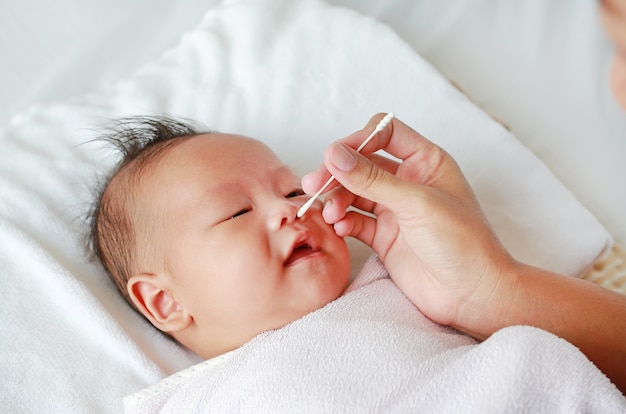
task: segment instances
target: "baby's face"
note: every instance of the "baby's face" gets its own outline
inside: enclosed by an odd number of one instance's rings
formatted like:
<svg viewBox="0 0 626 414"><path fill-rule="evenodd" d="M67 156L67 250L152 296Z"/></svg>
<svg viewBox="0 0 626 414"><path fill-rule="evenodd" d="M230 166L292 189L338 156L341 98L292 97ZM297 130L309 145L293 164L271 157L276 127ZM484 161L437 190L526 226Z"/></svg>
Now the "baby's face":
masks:
<svg viewBox="0 0 626 414"><path fill-rule="evenodd" d="M164 157L147 175L141 185L142 209L157 221L150 237L164 244L165 262L152 271L167 274L170 289L176 300L191 314L201 336L196 341L206 349L192 349L205 357L236 348L263 331L281 327L330 302L342 294L347 285L349 276L349 256L346 244L321 217L321 203L316 203L302 219L296 219L296 211L309 198L301 192L299 178L263 144L251 139L233 135L211 134L191 138L171 148Z"/></svg>

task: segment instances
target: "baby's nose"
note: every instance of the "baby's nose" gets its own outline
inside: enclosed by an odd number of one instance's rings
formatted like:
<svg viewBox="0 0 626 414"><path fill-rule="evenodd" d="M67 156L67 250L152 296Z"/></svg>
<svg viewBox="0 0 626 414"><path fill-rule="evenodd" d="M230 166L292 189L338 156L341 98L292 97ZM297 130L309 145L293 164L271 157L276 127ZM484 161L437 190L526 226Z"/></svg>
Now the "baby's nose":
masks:
<svg viewBox="0 0 626 414"><path fill-rule="evenodd" d="M282 199L275 204L273 212L270 219L270 223L272 230L278 230L287 224L293 223L296 219L296 214L299 208L305 202L299 197L293 197L295 198Z"/></svg>

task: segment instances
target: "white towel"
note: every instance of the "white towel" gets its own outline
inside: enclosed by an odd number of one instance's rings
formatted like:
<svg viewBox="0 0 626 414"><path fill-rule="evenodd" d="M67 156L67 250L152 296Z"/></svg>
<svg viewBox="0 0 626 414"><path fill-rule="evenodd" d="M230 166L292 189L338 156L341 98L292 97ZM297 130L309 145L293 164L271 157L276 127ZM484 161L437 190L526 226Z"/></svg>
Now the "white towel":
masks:
<svg viewBox="0 0 626 414"><path fill-rule="evenodd" d="M262 334L235 352L219 367L213 370L200 369L165 388L154 388L141 399L131 396L125 400L126 414L192 412L247 413L416 412L452 413L465 412L498 413L507 412L550 413L558 412L617 413L626 411L626 400L613 384L578 350L567 342L537 328L515 327L503 329L481 344L458 332L433 323L417 310L388 277L379 261L374 257L367 263L353 284L343 296L323 308L300 319L281 329Z"/></svg>

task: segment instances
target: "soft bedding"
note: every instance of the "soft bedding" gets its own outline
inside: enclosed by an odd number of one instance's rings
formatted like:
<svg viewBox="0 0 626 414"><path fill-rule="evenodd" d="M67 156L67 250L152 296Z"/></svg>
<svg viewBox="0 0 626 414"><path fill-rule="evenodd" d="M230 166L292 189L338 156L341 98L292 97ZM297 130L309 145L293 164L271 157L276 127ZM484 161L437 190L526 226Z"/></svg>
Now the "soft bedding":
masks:
<svg viewBox="0 0 626 414"><path fill-rule="evenodd" d="M99 127L116 117L139 114L166 114L195 119L215 130L254 136L264 141L301 174L318 166L328 143L359 128L377 111L394 111L397 116L452 153L468 177L498 235L518 259L577 277L613 244L610 235L538 159L507 130L475 106L388 27L374 19L315 0L228 1L207 11L199 26L188 31L174 48L109 88L53 104L34 106L14 117L0 132L0 238L3 251L0 267L5 302L0 315L3 337L0 365L3 375L0 402L8 411L120 412L122 397L200 360L158 333L123 302L99 265L89 261L83 245L88 226L83 220L92 200L97 174L104 174L115 158L108 149L89 141ZM352 243L353 273L358 272L370 251L362 246Z"/></svg>
<svg viewBox="0 0 626 414"><path fill-rule="evenodd" d="M278 330L263 333L231 354L217 369L202 362L184 375L177 375L125 399L126 414L197 412L243 413L276 412L320 413L325 412L382 412L405 413L414 411L440 413L479 412L484 413L525 412L533 413L576 412L605 414L623 412L626 408L626 400L617 388L576 348L560 338L535 328L519 326L502 329L482 343L451 329L435 324L418 311L394 284L377 258L373 257L367 263L343 296L324 307Z"/></svg>

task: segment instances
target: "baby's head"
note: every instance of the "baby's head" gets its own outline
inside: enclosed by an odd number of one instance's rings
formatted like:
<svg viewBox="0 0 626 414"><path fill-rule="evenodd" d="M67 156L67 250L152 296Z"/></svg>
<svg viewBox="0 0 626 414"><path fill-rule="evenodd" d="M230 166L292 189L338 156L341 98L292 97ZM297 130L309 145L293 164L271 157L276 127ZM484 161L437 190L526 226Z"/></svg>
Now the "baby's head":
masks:
<svg viewBox="0 0 626 414"><path fill-rule="evenodd" d="M208 358L238 347L263 331L279 328L336 299L346 288L349 276L349 256L346 244L321 217L321 205L318 201L302 219L296 219L296 211L307 199L300 188L300 180L271 150L259 141L236 135L200 132L185 123L167 118L143 118L125 123L108 138L122 151L123 157L105 185L93 211L91 238L94 250L126 299L155 326L203 357Z"/></svg>

